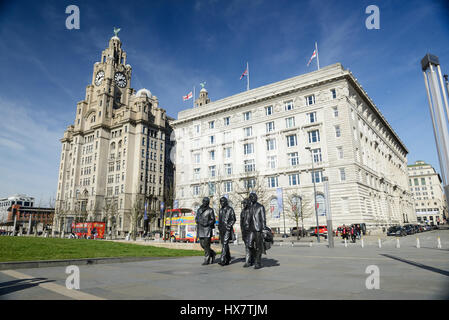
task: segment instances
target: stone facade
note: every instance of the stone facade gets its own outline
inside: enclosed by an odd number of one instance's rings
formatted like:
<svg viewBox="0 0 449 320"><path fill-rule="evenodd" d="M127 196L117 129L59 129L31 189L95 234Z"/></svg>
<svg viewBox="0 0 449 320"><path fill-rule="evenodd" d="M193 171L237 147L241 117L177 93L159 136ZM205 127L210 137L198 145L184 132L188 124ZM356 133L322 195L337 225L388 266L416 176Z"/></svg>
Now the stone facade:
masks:
<svg viewBox="0 0 449 320"><path fill-rule="evenodd" d="M240 202L252 190L258 193L267 210L267 224L279 232L287 231L296 225L294 213L302 209L305 227L316 225L313 194L313 176L316 182L317 204L320 224L326 224L324 193L322 179L325 175L329 180L330 204L335 227L343 224L364 223L372 230L393 224L416 221L413 203L408 189L407 148L353 75L338 63L316 71L240 93L217 101L210 101L207 90L204 89L203 96L197 100L194 107L178 113L178 119L172 122L176 138L176 178L175 194L179 207L197 209L203 196L211 196L212 205L217 209L219 196L227 195L239 216L241 209Z"/></svg>
<svg viewBox="0 0 449 320"><path fill-rule="evenodd" d="M104 221L108 223L108 230L121 232L130 230L131 226L137 225L140 231L143 226L143 213L146 202L148 215L152 217L153 227L157 227L161 203L166 196L164 191L173 180L173 167L169 159L171 129L168 123L170 119L164 109L160 108L158 99L149 90L143 89L136 92L131 86L131 66L126 63L126 55L119 37L115 36L110 39L108 47L102 52L100 61L95 63L93 67L92 83L86 87L85 99L77 103L75 122L67 128L61 141L62 145L56 200L55 230L68 232L72 221Z"/></svg>
<svg viewBox="0 0 449 320"><path fill-rule="evenodd" d="M409 185L414 201L418 222L434 225L442 223L447 219L448 213L447 203L442 186L442 180L440 176L431 165L426 163L423 161L416 161L415 164L408 166L409 176Z"/></svg>

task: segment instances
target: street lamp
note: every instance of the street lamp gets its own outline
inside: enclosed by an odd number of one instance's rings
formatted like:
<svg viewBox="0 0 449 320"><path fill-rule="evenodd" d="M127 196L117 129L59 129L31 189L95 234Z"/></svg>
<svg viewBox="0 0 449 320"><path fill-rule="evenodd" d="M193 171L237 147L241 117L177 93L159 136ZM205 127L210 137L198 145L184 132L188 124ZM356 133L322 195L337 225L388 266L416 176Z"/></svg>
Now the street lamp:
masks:
<svg viewBox="0 0 449 320"><path fill-rule="evenodd" d="M320 240L319 227L319 222L317 209L316 204L316 189L314 173L314 169L313 162L314 164L312 151L311 147L305 147L305 149L309 151L311 155L312 169L312 178L314 189L314 206L316 218L317 230L317 241L319 244Z"/></svg>

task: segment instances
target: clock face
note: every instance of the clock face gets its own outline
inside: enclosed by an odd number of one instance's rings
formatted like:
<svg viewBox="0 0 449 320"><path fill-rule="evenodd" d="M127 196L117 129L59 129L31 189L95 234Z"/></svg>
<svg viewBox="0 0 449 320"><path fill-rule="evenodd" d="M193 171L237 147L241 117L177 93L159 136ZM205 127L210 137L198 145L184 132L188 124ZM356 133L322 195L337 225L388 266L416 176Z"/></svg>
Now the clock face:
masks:
<svg viewBox="0 0 449 320"><path fill-rule="evenodd" d="M126 76L122 73L120 72L116 72L114 76L114 79L118 87L123 88L127 85L127 81Z"/></svg>
<svg viewBox="0 0 449 320"><path fill-rule="evenodd" d="M103 70L101 70L97 72L95 79L95 83L98 87L101 84L104 78L105 74Z"/></svg>

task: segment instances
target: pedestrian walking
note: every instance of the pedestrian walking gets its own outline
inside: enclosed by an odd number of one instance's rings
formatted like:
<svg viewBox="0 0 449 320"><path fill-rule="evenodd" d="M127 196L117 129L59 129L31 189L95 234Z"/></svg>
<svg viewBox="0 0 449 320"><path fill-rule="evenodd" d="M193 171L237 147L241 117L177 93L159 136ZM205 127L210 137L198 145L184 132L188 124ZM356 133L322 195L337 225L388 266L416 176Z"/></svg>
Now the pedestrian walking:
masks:
<svg viewBox="0 0 449 320"><path fill-rule="evenodd" d="M354 244L356 241L357 234L356 227L354 225L352 225L350 231L351 236L351 240Z"/></svg>

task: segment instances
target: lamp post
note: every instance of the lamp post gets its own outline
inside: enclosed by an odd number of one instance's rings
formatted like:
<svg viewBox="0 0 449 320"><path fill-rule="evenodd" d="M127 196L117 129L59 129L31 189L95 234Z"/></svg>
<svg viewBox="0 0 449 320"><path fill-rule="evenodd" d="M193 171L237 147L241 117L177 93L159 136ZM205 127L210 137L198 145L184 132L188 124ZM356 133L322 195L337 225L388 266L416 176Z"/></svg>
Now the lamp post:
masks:
<svg viewBox="0 0 449 320"><path fill-rule="evenodd" d="M311 155L312 169L312 178L314 189L314 207L316 219L317 229L317 241L319 244L320 240L319 227L319 223L318 214L316 206L316 187L314 173L313 156L311 147L306 147L305 149L309 151Z"/></svg>
<svg viewBox="0 0 449 320"><path fill-rule="evenodd" d="M334 248L333 228L330 201L329 186L329 182L328 177L323 177L324 187L325 196L326 202L326 212L327 220L328 240L329 248Z"/></svg>

